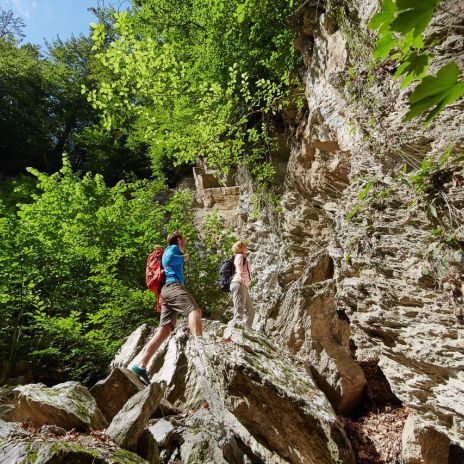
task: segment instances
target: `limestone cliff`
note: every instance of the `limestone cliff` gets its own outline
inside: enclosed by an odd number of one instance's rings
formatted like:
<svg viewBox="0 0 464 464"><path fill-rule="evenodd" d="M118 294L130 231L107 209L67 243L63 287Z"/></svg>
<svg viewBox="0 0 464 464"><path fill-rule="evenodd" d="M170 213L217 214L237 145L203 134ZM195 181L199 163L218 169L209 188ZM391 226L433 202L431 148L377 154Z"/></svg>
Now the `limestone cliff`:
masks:
<svg viewBox="0 0 464 464"><path fill-rule="evenodd" d="M458 443L464 445L464 351L463 328L459 317L462 310L462 285L464 274L463 187L464 171L461 163L449 164L441 171L442 179L428 179L430 195L441 196L434 213L425 202L414 202L413 186L395 175L404 164L407 174L419 170L424 158L438 159L449 147L453 157L462 154L464 148L463 99L448 107L429 127L424 127L421 120L403 121L410 89L400 90L399 82L393 78L392 63L387 63L370 72L367 67L374 38L366 24L379 5L377 1L353 0L313 6L307 1L288 21L297 33L295 45L302 53L306 65L305 84L306 108L292 121L295 125L282 191L281 212L265 210L258 220L251 219L249 206L253 186L244 172L238 175L240 190L239 222L234 222L241 236L251 241L256 279L252 292L258 310L254 328L263 332L306 362L334 407L343 414L355 411L363 397L366 379L361 365L366 362L377 363L397 400L414 409L427 421ZM435 56L430 69L433 74L445 62L453 59L463 68L464 35L461 30L446 27L454 19L448 14L440 14L434 27L428 27L427 37ZM454 241L440 239L435 215L454 233ZM445 6L458 17L464 17L464 8L460 1L451 1Z"/></svg>

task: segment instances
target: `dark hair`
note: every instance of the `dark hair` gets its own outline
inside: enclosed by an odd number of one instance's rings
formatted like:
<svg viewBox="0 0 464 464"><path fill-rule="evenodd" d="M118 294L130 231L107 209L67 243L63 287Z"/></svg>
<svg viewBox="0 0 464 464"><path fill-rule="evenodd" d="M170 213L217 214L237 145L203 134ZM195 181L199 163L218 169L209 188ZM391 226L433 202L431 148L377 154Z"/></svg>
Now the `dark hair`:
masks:
<svg viewBox="0 0 464 464"><path fill-rule="evenodd" d="M176 230L170 234L167 239L167 244L170 245L177 245L178 243L178 239L183 239L183 236L181 232L177 230Z"/></svg>

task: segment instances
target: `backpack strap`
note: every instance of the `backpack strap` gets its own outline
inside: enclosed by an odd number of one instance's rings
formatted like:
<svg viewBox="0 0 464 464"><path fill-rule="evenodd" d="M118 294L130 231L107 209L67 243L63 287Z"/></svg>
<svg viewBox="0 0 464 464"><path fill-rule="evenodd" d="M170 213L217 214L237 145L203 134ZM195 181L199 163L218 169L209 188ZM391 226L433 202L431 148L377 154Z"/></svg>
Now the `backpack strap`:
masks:
<svg viewBox="0 0 464 464"><path fill-rule="evenodd" d="M251 281L251 278L249 266L247 262L247 259L245 255L243 255L244 261L243 260L243 265L247 265L248 276L250 281Z"/></svg>

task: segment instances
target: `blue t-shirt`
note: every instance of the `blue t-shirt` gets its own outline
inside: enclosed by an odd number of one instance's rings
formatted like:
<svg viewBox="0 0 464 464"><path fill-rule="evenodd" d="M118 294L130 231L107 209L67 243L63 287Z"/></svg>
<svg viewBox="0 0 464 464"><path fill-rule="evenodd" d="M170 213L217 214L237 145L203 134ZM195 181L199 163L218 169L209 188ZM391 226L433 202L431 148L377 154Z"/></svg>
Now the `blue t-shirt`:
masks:
<svg viewBox="0 0 464 464"><path fill-rule="evenodd" d="M162 258L162 263L165 273L166 279L166 283L179 282L184 285L184 256L180 249L177 245L170 245L164 250Z"/></svg>

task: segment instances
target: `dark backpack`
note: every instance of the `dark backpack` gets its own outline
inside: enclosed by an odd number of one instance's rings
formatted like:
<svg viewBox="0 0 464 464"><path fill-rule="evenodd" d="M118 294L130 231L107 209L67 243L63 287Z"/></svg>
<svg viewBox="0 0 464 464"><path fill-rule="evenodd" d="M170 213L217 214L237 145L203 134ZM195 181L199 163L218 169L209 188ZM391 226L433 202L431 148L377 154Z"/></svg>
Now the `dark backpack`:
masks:
<svg viewBox="0 0 464 464"><path fill-rule="evenodd" d="M219 273L219 278L217 284L220 289L225 292L230 292L230 284L234 274L235 274L235 267L234 262L235 256L231 256L224 261L221 266Z"/></svg>
<svg viewBox="0 0 464 464"><path fill-rule="evenodd" d="M157 302L156 311L159 312L161 311L161 300L160 295L161 289L164 284L165 280L165 273L162 264L163 248L157 248L147 257L146 272L146 284L148 289L157 295Z"/></svg>

